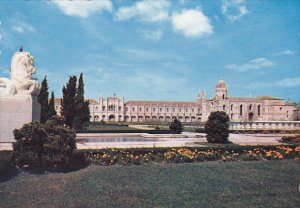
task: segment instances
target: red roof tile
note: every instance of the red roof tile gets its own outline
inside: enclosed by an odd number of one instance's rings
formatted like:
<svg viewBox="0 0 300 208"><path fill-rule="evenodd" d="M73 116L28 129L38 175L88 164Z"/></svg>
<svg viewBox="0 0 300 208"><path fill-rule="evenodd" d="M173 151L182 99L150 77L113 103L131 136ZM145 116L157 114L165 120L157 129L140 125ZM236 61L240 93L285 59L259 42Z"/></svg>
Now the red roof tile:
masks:
<svg viewBox="0 0 300 208"><path fill-rule="evenodd" d="M170 101L128 101L127 100L126 105L165 105L172 106L176 105L183 106L191 106L196 107L197 105L197 103L195 102L186 102Z"/></svg>

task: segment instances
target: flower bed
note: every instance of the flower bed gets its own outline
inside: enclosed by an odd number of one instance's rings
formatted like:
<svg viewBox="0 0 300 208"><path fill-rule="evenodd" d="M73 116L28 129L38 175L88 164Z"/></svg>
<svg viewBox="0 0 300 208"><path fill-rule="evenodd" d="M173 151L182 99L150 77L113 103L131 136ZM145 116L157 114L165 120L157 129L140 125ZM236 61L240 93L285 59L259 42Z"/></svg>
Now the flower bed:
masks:
<svg viewBox="0 0 300 208"><path fill-rule="evenodd" d="M119 149L83 150L84 153L91 163L99 165L113 165L117 164L122 165L138 165L148 163L186 163L210 161L215 161L219 160L224 161L238 161L261 160L271 160L294 159L300 159L300 146L293 145L285 146L238 146L230 145L228 146L204 147L191 148L193 147L181 148L153 148Z"/></svg>

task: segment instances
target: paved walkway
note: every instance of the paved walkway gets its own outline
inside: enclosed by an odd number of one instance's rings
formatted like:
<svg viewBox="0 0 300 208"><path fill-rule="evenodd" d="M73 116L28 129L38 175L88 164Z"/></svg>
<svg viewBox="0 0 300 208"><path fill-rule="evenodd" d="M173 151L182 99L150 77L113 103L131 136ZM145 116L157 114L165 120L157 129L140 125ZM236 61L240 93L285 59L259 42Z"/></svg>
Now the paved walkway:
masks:
<svg viewBox="0 0 300 208"><path fill-rule="evenodd" d="M77 142L77 149L88 149L111 148L128 148L151 147L171 147L194 146L205 146L206 142L205 133L191 133L185 132L180 135L158 134L127 134L119 133L121 134L77 134L77 139L82 140ZM229 139L233 143L241 145L272 145L281 144L280 139L285 135L279 134L230 134ZM109 141L109 140L101 142L90 141L86 141L86 139L93 138L95 141L95 138L105 136L110 138L119 137L132 137L141 136L143 139L143 141L134 141L132 142L120 140L114 141ZM12 143L0 143L0 150L12 150ZM153 138L157 139L157 141L153 141ZM199 144L195 144L196 141Z"/></svg>

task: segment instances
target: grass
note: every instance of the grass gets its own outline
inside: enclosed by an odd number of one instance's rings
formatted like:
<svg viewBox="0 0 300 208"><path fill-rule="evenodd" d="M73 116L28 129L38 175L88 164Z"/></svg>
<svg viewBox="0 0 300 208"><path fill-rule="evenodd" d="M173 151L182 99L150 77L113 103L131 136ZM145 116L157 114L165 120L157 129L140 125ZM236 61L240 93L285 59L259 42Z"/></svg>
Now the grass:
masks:
<svg viewBox="0 0 300 208"><path fill-rule="evenodd" d="M282 161L260 161L238 162L217 162L151 165L135 166L97 166L93 165L75 172L63 173L50 173L39 175L20 173L13 179L0 183L0 195L1 207L295 207L300 204L299 193L299 160L284 160Z"/></svg>

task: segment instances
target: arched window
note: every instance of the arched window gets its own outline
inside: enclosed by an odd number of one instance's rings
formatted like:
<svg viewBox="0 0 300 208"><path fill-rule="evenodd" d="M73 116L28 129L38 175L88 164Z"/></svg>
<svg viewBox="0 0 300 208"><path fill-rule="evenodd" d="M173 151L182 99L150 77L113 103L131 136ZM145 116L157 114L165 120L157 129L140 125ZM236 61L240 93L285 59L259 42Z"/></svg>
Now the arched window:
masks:
<svg viewBox="0 0 300 208"><path fill-rule="evenodd" d="M240 105L240 114L242 117L243 113L243 105Z"/></svg>
<svg viewBox="0 0 300 208"><path fill-rule="evenodd" d="M225 94L224 95L223 93L222 98L225 99Z"/></svg>
<svg viewBox="0 0 300 208"><path fill-rule="evenodd" d="M114 120L115 116L113 115L109 115L109 121L114 121L115 119Z"/></svg>
<svg viewBox="0 0 300 208"><path fill-rule="evenodd" d="M250 112L252 109L252 105L250 103L249 108Z"/></svg>
<svg viewBox="0 0 300 208"><path fill-rule="evenodd" d="M231 104L231 112L233 109L233 104Z"/></svg>
<svg viewBox="0 0 300 208"><path fill-rule="evenodd" d="M231 113L231 118L229 119L233 120L233 113Z"/></svg>
<svg viewBox="0 0 300 208"><path fill-rule="evenodd" d="M223 105L223 111L225 111L226 105Z"/></svg>
<svg viewBox="0 0 300 208"><path fill-rule="evenodd" d="M262 106L258 105L258 116L262 115L261 114L261 107Z"/></svg>
<svg viewBox="0 0 300 208"><path fill-rule="evenodd" d="M99 116L97 115L94 116L94 121L98 121L99 120Z"/></svg>
<svg viewBox="0 0 300 208"><path fill-rule="evenodd" d="M143 116L138 116L138 120L139 122L143 121Z"/></svg>

